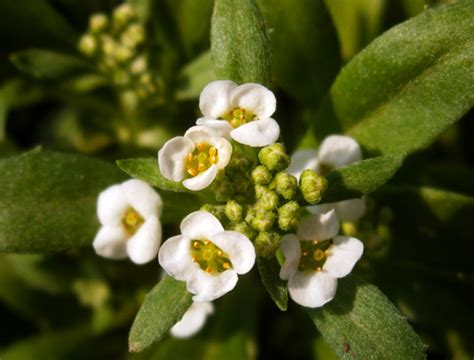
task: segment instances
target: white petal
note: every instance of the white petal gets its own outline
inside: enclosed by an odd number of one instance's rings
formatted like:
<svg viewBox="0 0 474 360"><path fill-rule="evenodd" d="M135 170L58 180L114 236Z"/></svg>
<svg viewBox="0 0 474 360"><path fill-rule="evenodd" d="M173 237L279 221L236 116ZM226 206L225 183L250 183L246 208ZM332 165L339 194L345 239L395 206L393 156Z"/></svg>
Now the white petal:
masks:
<svg viewBox="0 0 474 360"><path fill-rule="evenodd" d="M129 203L137 211L145 218L152 216L158 217L161 215L162 205L162 201L160 195L149 185L145 182L137 179L133 179L125 182L121 185Z"/></svg>
<svg viewBox="0 0 474 360"><path fill-rule="evenodd" d="M312 214L322 214L330 212L332 210L336 211L335 206L338 203L324 203L326 204L307 206L306 209ZM337 216L337 211L336 214Z"/></svg>
<svg viewBox="0 0 474 360"><path fill-rule="evenodd" d="M365 202L365 197L360 199L353 199L337 202L335 207L336 213L338 217L341 221L347 221L352 222L357 220L361 218L365 213L366 209Z"/></svg>
<svg viewBox="0 0 474 360"><path fill-rule="evenodd" d="M201 269L198 271L193 272L192 277L187 282L187 289L190 293L195 294L192 299L196 302L212 301L222 296L234 288L238 280L238 277L235 271L231 270L224 271L218 275L209 274Z"/></svg>
<svg viewBox="0 0 474 360"><path fill-rule="evenodd" d="M214 307L211 302L204 302L200 303L194 302L187 311L184 315L181 320L172 327L170 331L171 335L178 338L185 338L190 337L197 333L204 325L209 314L213 313Z"/></svg>
<svg viewBox="0 0 474 360"><path fill-rule="evenodd" d="M199 104L200 109L204 117L216 119L222 117L231 111L230 100L230 93L238 86L234 82L227 80L218 80L210 83L203 89L200 95Z"/></svg>
<svg viewBox="0 0 474 360"><path fill-rule="evenodd" d="M162 235L161 223L156 216L149 216L146 220L132 237L127 241L127 253L132 261L137 264L144 264L156 258L161 241Z"/></svg>
<svg viewBox="0 0 474 360"><path fill-rule="evenodd" d="M194 240L208 240L215 234L224 231L223 227L217 218L213 215L206 211L197 211L190 214L183 219L180 225L181 232L188 238Z"/></svg>
<svg viewBox="0 0 474 360"><path fill-rule="evenodd" d="M185 236L179 235L170 238L163 243L159 251L158 257L159 263L161 266L169 275L178 280L184 281L188 279L191 273L198 270L199 266L192 261L191 254L191 240Z"/></svg>
<svg viewBox="0 0 474 360"><path fill-rule="evenodd" d="M99 194L97 205L97 212L99 220L103 225L112 226L117 226L121 225L124 215L126 211L130 205L122 189L121 185L113 185Z"/></svg>
<svg viewBox="0 0 474 360"><path fill-rule="evenodd" d="M203 189L210 185L216 177L218 169L214 163L205 171L191 178L187 179L183 181L183 185L188 189L194 191L198 191Z"/></svg>
<svg viewBox="0 0 474 360"><path fill-rule="evenodd" d="M319 160L321 164L327 165L334 169L362 160L362 153L359 144L353 139L351 137L339 135L332 135L325 138L319 149Z"/></svg>
<svg viewBox="0 0 474 360"><path fill-rule="evenodd" d="M343 277L349 274L358 260L360 259L363 253L363 243L355 238L344 236L338 236L333 239L333 245L329 248L330 254L323 266L323 270L327 271L332 276L338 278Z"/></svg>
<svg viewBox="0 0 474 360"><path fill-rule="evenodd" d="M259 84L252 83L248 83L239 86L233 90L230 96L230 100L232 108L241 108L250 111L260 119L268 118L276 111L276 99L273 93L265 87Z"/></svg>
<svg viewBox="0 0 474 360"><path fill-rule="evenodd" d="M221 138L218 147L217 146L218 152L218 161L216 165L218 169L222 169L226 167L230 160L232 155L232 146L229 141L228 142L225 138Z"/></svg>
<svg viewBox="0 0 474 360"><path fill-rule="evenodd" d="M287 235L283 236L282 241L280 247L285 257L285 261L280 270L280 274L279 275L282 280L288 280L291 275L295 273L298 269L299 264L301 256L301 248L299 240L296 235L292 234Z"/></svg>
<svg viewBox="0 0 474 360"><path fill-rule="evenodd" d="M228 121L224 120L220 120L203 118L200 118L196 120L196 124L210 128L211 128L217 132L221 137L230 138L230 132L233 128Z"/></svg>
<svg viewBox="0 0 474 360"><path fill-rule="evenodd" d="M175 137L166 142L165 144L158 153L158 162L159 168L163 176L170 180L178 182L182 180L185 176L185 162L187 155L194 150L194 143L190 140L184 137Z"/></svg>
<svg viewBox="0 0 474 360"><path fill-rule="evenodd" d="M336 236L339 230L339 221L333 209L327 213L312 215L301 223L298 229L298 238L301 240L316 240L321 241L333 238L335 236Z"/></svg>
<svg viewBox="0 0 474 360"><path fill-rule="evenodd" d="M195 144L202 143L206 143L214 147L218 147L220 142L220 137L216 131L211 128L203 126L193 126L187 130L184 136L190 140Z"/></svg>
<svg viewBox="0 0 474 360"><path fill-rule="evenodd" d="M210 239L211 241L228 255L232 263L233 269L235 271L239 274L244 274L250 271L254 264L256 255L253 245L249 239L241 233L233 231L225 231L214 234Z"/></svg>
<svg viewBox="0 0 474 360"><path fill-rule="evenodd" d="M101 256L112 259L122 259L127 257L126 246L128 235L123 228L119 226L116 227L102 226L98 232L93 242L93 246L96 253Z"/></svg>
<svg viewBox="0 0 474 360"><path fill-rule="evenodd" d="M288 285L289 294L295 302L303 306L313 308L322 306L334 298L337 288L337 279L331 276L324 271L307 273L298 271L289 278Z"/></svg>
<svg viewBox="0 0 474 360"><path fill-rule="evenodd" d="M318 162L318 151L309 149L305 149L303 150L299 150L294 153L291 158L290 166L284 171L294 176L298 179L305 168L306 169L310 169L316 171Z"/></svg>
<svg viewBox="0 0 474 360"><path fill-rule="evenodd" d="M263 147L274 143L278 140L280 133L280 128L277 122L271 118L265 118L263 119L249 122L231 131L230 135L236 142L254 147Z"/></svg>

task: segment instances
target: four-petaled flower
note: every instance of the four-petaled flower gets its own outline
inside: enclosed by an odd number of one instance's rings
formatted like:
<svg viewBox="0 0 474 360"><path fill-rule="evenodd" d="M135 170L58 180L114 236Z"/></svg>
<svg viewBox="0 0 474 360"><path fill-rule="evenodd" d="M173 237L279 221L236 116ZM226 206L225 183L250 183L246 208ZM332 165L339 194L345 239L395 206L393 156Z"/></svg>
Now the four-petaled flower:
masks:
<svg viewBox="0 0 474 360"><path fill-rule="evenodd" d="M187 188L194 191L202 190L212 183L216 176L219 170L223 169L228 163L232 154L232 147L228 140L222 137L213 129L202 126L195 126L188 129L184 136L179 136L167 141L158 154L158 162L160 170L163 176L170 180L178 182L183 181L183 185Z"/></svg>
<svg viewBox="0 0 474 360"><path fill-rule="evenodd" d="M325 138L321 144L318 151L314 150L301 150L294 153L291 159L290 166L285 171L298 178L304 169L316 170L320 175L326 176L331 171L358 161L362 160L362 153L359 145L355 140L350 137L341 135L332 135ZM306 207L313 214L324 213L334 209L340 221L355 221L364 215L365 211L365 202L364 198L358 198L338 202Z"/></svg>
<svg viewBox="0 0 474 360"><path fill-rule="evenodd" d="M208 316L214 312L214 305L210 302L194 302L183 316L182 319L173 326L170 331L171 335L177 338L187 338L192 336L196 334L204 325Z"/></svg>
<svg viewBox="0 0 474 360"><path fill-rule="evenodd" d="M363 243L357 239L345 236L336 236L339 229L339 223L335 211L331 211L325 214L316 214L302 222L296 235L292 234L285 235L282 239L281 248L286 260L280 270L280 278L288 281L288 288L291 298L300 305L313 308L322 306L334 298L337 287L337 279L348 275L362 255L363 251Z"/></svg>
<svg viewBox="0 0 474 360"><path fill-rule="evenodd" d="M255 261L255 251L253 245L247 237L238 232L232 231L225 231L218 219L206 211L198 211L190 214L182 221L180 227L182 235L175 236L164 242L159 253L159 262L163 269L171 276L180 281L186 281L188 291L193 294L193 301L198 302L212 301L228 292L234 288L238 279L237 274L244 274L251 270Z"/></svg>
<svg viewBox="0 0 474 360"><path fill-rule="evenodd" d="M93 246L97 254L112 259L120 259L128 257L137 264L142 264L154 259L157 255L161 240L161 224L159 219L162 208L162 201L160 196L146 183L140 180L132 179L121 184L113 185L102 192L99 196L97 206L98 219L102 225L93 242Z"/></svg>
<svg viewBox="0 0 474 360"><path fill-rule="evenodd" d="M199 105L202 113L204 117L197 120L197 124L213 128L223 136L229 136L237 142L254 147L261 147L269 145L276 142L280 134L280 129L278 124L275 120L271 118L276 109L276 99L273 93L265 87L259 84L251 83L244 84L239 86L232 81L226 80L219 80L210 83L203 89L200 96Z"/></svg>

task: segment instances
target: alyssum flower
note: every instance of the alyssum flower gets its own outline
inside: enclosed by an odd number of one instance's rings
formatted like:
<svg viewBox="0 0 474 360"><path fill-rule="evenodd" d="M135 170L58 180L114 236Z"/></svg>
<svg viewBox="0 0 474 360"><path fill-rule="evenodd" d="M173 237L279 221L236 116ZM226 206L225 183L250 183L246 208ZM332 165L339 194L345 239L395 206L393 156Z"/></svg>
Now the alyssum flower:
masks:
<svg viewBox="0 0 474 360"><path fill-rule="evenodd" d="M158 252L162 236L160 219L162 204L161 197L145 182L133 179L120 184L113 185L102 192L98 197L97 210L98 217L102 226L98 232L93 242L93 246L97 254L112 259L120 259L128 257L137 264L143 264L155 258Z"/></svg>
<svg viewBox="0 0 474 360"><path fill-rule="evenodd" d="M214 305L210 302L194 302L186 312L183 316L182 319L173 326L170 331L171 335L177 338L187 338L192 336L196 334L204 325L208 316L214 312Z"/></svg>
<svg viewBox="0 0 474 360"><path fill-rule="evenodd" d="M161 173L170 180L178 182L182 181L183 185L187 188L194 191L202 190L212 183L216 176L219 170L223 169L229 163L232 153L232 147L228 140L222 137L213 129L202 126L194 126L187 130L184 136L179 136L168 140L158 153L158 163Z"/></svg>
<svg viewBox="0 0 474 360"><path fill-rule="evenodd" d="M331 211L325 214L316 214L302 222L296 235L292 234L285 235L282 239L281 248L286 260L280 270L280 278L288 281L288 288L291 298L300 305L313 308L322 306L334 298L337 287L337 279L348 275L362 255L363 251L363 244L357 239L345 236L336 236L339 229L339 223L335 211Z"/></svg>
<svg viewBox="0 0 474 360"><path fill-rule="evenodd" d="M325 138L321 144L318 151L314 150L299 150L292 155L290 166L285 171L298 178L305 169L310 169L316 171L323 176L327 175L331 171L358 161L362 160L362 153L359 145L355 140L350 137L341 135L332 135ZM365 212L365 199L352 199L338 202L306 207L311 213L325 213L333 208L341 221L354 221L362 217Z"/></svg>
<svg viewBox="0 0 474 360"><path fill-rule="evenodd" d="M176 279L187 283L187 290L194 295L192 301L199 302L211 301L234 289L238 279L237 274L244 274L251 270L255 261L255 250L250 240L239 232L231 231L225 231L218 219L206 211L199 211L189 214L180 224L182 235L175 236L164 242L159 253L159 263L168 274Z"/></svg>
<svg viewBox="0 0 474 360"><path fill-rule="evenodd" d="M269 145L277 141L280 133L280 129L278 124L275 120L271 118L276 109L276 99L273 93L265 87L259 84L251 83L244 84L239 86L232 81L226 80L220 80L209 83L203 90L200 95L199 106L204 117L197 120L197 124L212 127L223 136L229 136L237 142L254 147L261 147Z"/></svg>

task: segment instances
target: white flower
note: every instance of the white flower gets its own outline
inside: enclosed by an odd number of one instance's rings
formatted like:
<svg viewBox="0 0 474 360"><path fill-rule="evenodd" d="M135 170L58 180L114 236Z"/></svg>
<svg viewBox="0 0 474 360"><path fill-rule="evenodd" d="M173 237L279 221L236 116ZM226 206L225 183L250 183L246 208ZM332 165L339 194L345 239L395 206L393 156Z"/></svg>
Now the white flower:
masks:
<svg viewBox="0 0 474 360"><path fill-rule="evenodd" d="M190 214L182 221L180 226L182 234L168 239L162 246L159 253L159 263L169 275L180 281L186 281L188 291L195 295L192 301L199 302L211 301L234 289L238 279L237 274L245 274L253 267L255 260L255 250L250 240L239 232L231 231L225 231L218 219L206 211L198 211Z"/></svg>
<svg viewBox="0 0 474 360"><path fill-rule="evenodd" d="M280 278L288 281L288 288L291 298L300 305L313 308L322 306L334 298L337 287L337 279L348 275L362 255L363 251L363 244L357 239L345 236L336 236L339 229L339 223L333 209L330 213L313 215L301 223L297 235L292 234L286 235L282 238L281 249L285 256L285 261L280 270Z"/></svg>
<svg viewBox="0 0 474 360"><path fill-rule="evenodd" d="M308 169L314 170L324 176L333 170L353 163L362 160L362 153L359 144L351 137L339 135L332 135L325 138L319 147L319 151L311 150L299 150L292 155L290 166L285 171L298 178L299 178L303 170ZM312 214L325 213L333 208L341 221L354 221L362 217L365 212L365 198L360 199L352 199L333 203L329 203L321 205L309 206L307 208Z"/></svg>
<svg viewBox="0 0 474 360"><path fill-rule="evenodd" d="M102 226L98 232L93 242L93 246L97 254L112 259L120 259L128 257L137 264L143 264L155 258L158 252L162 236L160 218L162 207L162 201L160 196L146 183L140 180L133 179L120 184L111 186L102 192L98 197L97 210L98 217Z"/></svg>
<svg viewBox="0 0 474 360"><path fill-rule="evenodd" d="M187 311L184 315L181 320L172 327L170 331L171 335L177 338L187 338L192 336L196 334L204 325L206 321L208 315L214 313L214 305L210 302L194 302Z"/></svg>
<svg viewBox="0 0 474 360"><path fill-rule="evenodd" d="M197 124L212 127L223 136L229 136L237 142L254 147L261 147L269 145L276 142L280 134L280 129L278 123L270 117L276 111L276 99L273 93L265 87L259 84L251 83L244 84L239 86L232 81L226 80L220 80L209 83L201 92L199 105L204 117L197 120Z"/></svg>
<svg viewBox="0 0 474 360"><path fill-rule="evenodd" d="M194 191L202 190L212 183L216 176L219 170L223 169L229 163L232 153L232 147L228 140L222 137L213 129L202 126L195 126L188 129L184 136L176 137L166 142L162 148L158 153L158 165L163 176L170 180L178 182L183 181L183 185L187 188Z"/></svg>

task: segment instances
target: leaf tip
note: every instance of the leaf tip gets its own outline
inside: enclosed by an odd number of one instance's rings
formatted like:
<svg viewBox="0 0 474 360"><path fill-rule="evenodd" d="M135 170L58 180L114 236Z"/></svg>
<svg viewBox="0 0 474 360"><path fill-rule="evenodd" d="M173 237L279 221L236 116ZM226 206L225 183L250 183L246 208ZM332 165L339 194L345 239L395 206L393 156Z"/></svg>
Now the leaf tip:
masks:
<svg viewBox="0 0 474 360"><path fill-rule="evenodd" d="M138 342L134 342L130 341L129 343L129 347L128 351L132 353L136 353L141 351L142 350L140 344Z"/></svg>

